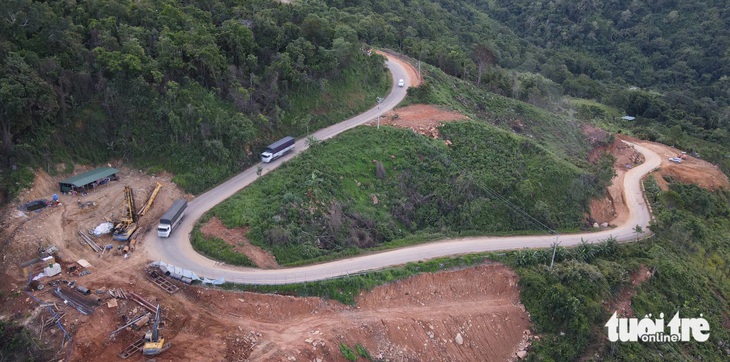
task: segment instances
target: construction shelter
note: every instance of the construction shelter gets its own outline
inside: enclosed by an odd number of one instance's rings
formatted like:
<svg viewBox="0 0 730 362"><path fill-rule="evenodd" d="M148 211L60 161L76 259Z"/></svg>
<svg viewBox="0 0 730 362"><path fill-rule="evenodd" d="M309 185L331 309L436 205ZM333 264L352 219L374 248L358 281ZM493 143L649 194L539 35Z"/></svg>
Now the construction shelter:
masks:
<svg viewBox="0 0 730 362"><path fill-rule="evenodd" d="M60 190L61 193L65 193L77 191L95 190L97 186L102 185L110 181L119 179L116 177L117 169L109 167L101 167L69 178L59 182Z"/></svg>

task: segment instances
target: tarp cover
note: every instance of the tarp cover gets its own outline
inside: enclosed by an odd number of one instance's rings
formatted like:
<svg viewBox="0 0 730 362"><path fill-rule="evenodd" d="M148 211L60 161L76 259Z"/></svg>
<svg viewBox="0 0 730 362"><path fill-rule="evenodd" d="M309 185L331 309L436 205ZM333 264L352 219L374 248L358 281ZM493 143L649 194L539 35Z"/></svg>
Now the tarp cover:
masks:
<svg viewBox="0 0 730 362"><path fill-rule="evenodd" d="M166 263L162 261L155 261L151 263L150 262L150 266L156 267L160 269L164 273L169 272L172 277L176 279L179 279L183 277L189 278L192 280L201 280L194 272Z"/></svg>
<svg viewBox="0 0 730 362"><path fill-rule="evenodd" d="M225 283L224 278L222 277L219 278L214 280L206 278L203 278L202 283L207 284L217 285L221 285Z"/></svg>
<svg viewBox="0 0 730 362"><path fill-rule="evenodd" d="M113 224L109 222L106 222L99 225L92 231L92 235L97 236L108 234L112 231L113 227Z"/></svg>

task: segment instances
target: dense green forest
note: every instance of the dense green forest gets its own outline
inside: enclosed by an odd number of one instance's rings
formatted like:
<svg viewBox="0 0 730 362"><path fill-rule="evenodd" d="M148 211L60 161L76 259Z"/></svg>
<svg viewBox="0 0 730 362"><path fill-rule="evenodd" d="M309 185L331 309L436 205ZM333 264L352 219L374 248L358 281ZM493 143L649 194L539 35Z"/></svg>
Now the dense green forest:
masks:
<svg viewBox="0 0 730 362"><path fill-rule="evenodd" d="M377 40L439 67L451 75L490 83L493 90L509 95L521 85L501 70L509 69L542 74L559 85L566 94L582 97L602 99L634 115L669 122L687 118L688 124L710 130L730 127L730 78L730 55L726 51L730 43L730 7L726 1L716 0L685 3L673 0L659 1L631 1L627 0L542 2L526 1L407 1L331 0L331 4L349 9L354 13L366 14L360 22L361 37L368 34L366 25L376 19L389 25L376 35ZM630 86L664 92L656 99L632 99L626 95ZM650 97L651 92L639 92L639 98Z"/></svg>
<svg viewBox="0 0 730 362"><path fill-rule="evenodd" d="M635 122L621 126L646 139L671 141L678 146L700 151L704 157L730 172L730 79L728 4L718 0L687 3L616 0L605 2L585 1L551 2L439 0L301 0L291 4L262 0L189 1L173 0L52 1L10 0L5 3L6 16L0 24L0 125L0 184L5 198L24 186L32 176L27 166L41 166L53 174L57 163L103 163L115 157L153 170L166 169L176 174L176 182L193 193L200 192L256 161L259 148L283 134L300 135L367 108L375 95L383 95L388 83L379 56L367 57L362 50L369 45L393 48L493 93L532 103L552 111L570 111L571 107L560 101L562 95L594 99L629 115L638 116ZM588 112L600 122L613 122L616 118L600 112Z"/></svg>
<svg viewBox="0 0 730 362"><path fill-rule="evenodd" d="M116 157L153 170L164 168L176 174L175 181L190 192L200 192L256 161L264 144L285 134L302 135L309 129L317 129L372 106L376 95L383 96L389 84L382 57L366 55L355 32L345 20L332 16L322 17L298 7L267 1L179 1L175 0L53 1L10 0L3 3L3 19L0 23L0 126L0 182L6 197L25 185L32 174L25 166L40 166L52 173L56 163L102 163Z"/></svg>
<svg viewBox="0 0 730 362"><path fill-rule="evenodd" d="M355 28L362 40L400 50L414 58L438 67L450 75L471 81L484 89L553 110L561 110L560 95L594 99L637 118L635 122L621 125L643 138L654 140L668 140L680 147L697 150L707 159L720 165L726 173L730 171L730 67L730 3L719 0L693 2L640 0L537 2L532 1L416 0L326 0L326 4L345 10L358 19ZM614 121L618 118L598 112L595 117L602 121ZM301 1L305 4L319 4L319 1Z"/></svg>

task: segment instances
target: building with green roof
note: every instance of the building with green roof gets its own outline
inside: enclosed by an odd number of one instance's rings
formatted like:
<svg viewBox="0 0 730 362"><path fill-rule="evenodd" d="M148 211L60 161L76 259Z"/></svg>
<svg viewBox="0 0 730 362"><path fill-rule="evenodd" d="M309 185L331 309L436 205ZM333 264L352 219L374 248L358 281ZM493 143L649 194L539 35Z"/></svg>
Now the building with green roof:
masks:
<svg viewBox="0 0 730 362"><path fill-rule="evenodd" d="M116 180L117 178L116 174L119 170L109 167L101 167L69 178L59 182L60 190L61 193L66 193L75 190L85 190L92 189L111 180Z"/></svg>

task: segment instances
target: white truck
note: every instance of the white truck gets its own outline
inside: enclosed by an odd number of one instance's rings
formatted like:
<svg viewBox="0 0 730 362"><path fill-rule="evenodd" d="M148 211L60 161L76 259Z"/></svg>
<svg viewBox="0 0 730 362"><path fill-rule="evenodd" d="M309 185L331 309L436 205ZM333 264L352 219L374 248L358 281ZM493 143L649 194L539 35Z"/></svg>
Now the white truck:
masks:
<svg viewBox="0 0 730 362"><path fill-rule="evenodd" d="M265 151L261 155L261 159L263 163L268 163L290 152L294 149L295 144L295 140L292 136L287 136L266 147Z"/></svg>
<svg viewBox="0 0 730 362"><path fill-rule="evenodd" d="M172 231L179 223L183 219L187 205L187 201L183 199L180 199L175 201L168 211L160 218L160 222L158 226L158 237L168 237Z"/></svg>

